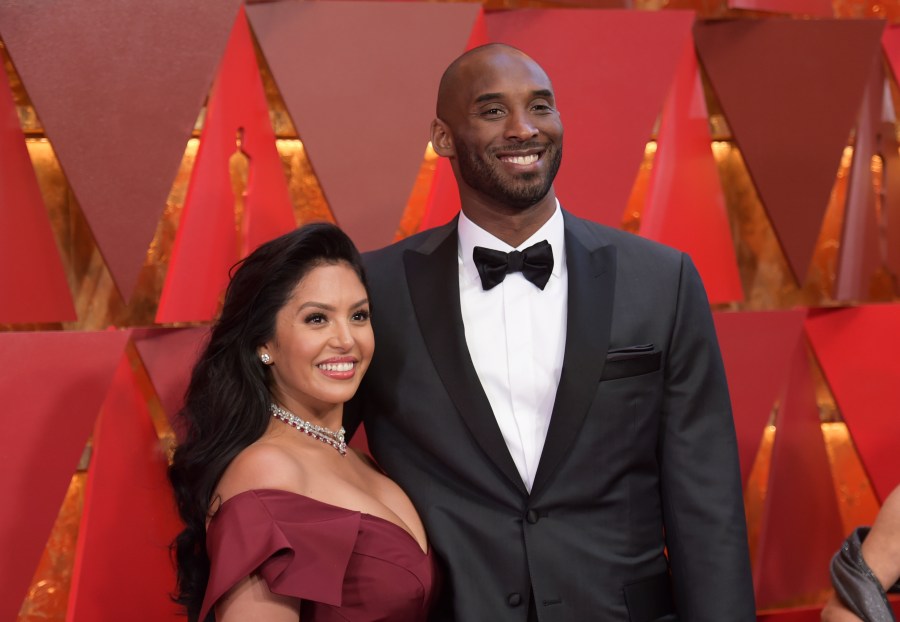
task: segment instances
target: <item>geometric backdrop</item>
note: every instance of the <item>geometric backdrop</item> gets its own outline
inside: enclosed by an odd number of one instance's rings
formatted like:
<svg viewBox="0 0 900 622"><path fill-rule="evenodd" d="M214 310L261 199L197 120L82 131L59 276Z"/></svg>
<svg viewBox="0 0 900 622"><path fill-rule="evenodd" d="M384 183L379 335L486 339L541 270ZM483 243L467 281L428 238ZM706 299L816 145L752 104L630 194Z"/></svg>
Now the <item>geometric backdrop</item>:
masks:
<svg viewBox="0 0 900 622"><path fill-rule="evenodd" d="M554 78L568 137L558 188L562 204L605 223L677 245L699 258L715 247L701 272L710 291L735 410L758 600L766 619L810 619L827 596L826 560L853 526L871 521L882 498L900 482L891 461L900 432L890 410L900 379L896 339L900 308L893 254L900 189L880 177L878 161L853 157L852 129L858 122L864 84L877 60L882 23L747 14L685 1L688 11L610 11L556 7L483 12L500 6L444 3L253 3L244 19L238 0L146 3L135 0L68 0L50 5L0 1L0 39L6 80L0 80L0 101L15 104L11 131L0 134L0 162L31 159L16 177L32 187L29 201L9 199L10 178L0 169L0 220L26 243L44 244L41 257L62 267L52 308L22 314L20 275L30 258L0 254L0 412L11 465L0 476L0 543L14 563L3 565L0 619L101 619L115 618L114 572L142 576L142 585L122 594L150 620L167 619L173 611L164 593L172 580L163 545L176 527L162 476L171 427L193 359L215 312L218 298L190 322L156 319L166 277L200 282L190 264L171 261L188 194L213 180L226 190L224 222L242 224L240 209L261 200L248 172L261 162L214 109L256 104L256 139L271 156L266 167L290 204L286 226L324 218L346 226L360 246L377 246L419 230L427 205L453 205L455 189L437 177L438 161L426 142L439 68L473 41L516 40L545 64ZM781 30L815 44L779 48L775 59L749 54L749 65L716 66L737 39L704 34L733 27L708 18L733 16L747 50L757 50ZM811 109L807 93L758 88L761 105L736 110L731 88L791 80L801 66L823 67ZM345 86L367 86L339 110L355 129L345 133L316 80L352 75ZM769 185L759 176L766 157L786 153L819 171L813 182L787 163L785 185ZM861 284L851 299L837 294L836 276L844 263L872 267L854 277ZM884 120L895 130L896 78L890 69L882 75ZM823 109L842 110L840 120L818 122L829 144L807 140L806 123ZM845 243L848 222L874 222L874 246ZM313 28L302 56L278 38L278 28ZM118 565L106 534L128 541L134 566ZM129 510L140 514L141 540L115 520ZM873 201L854 200L848 179L870 184ZM813 499L821 531L801 533ZM897 161L896 143L881 142L885 166ZM396 51L377 39L378 33L395 33ZM425 68L398 67L412 53ZM136 98L115 86L127 83L144 91ZM185 287L177 296L186 304L198 287ZM770 113L788 107L796 113L786 121ZM372 112L400 91L389 112ZM124 475L144 493L130 498ZM210 91L215 82L246 85ZM711 271L732 276L717 286ZM419 40L426 22L441 24ZM852 255L874 250L874 262ZM321 53L333 38L341 49ZM883 41L897 41L890 25ZM795 210L813 216L792 221ZM191 209L205 196L196 190Z"/></svg>

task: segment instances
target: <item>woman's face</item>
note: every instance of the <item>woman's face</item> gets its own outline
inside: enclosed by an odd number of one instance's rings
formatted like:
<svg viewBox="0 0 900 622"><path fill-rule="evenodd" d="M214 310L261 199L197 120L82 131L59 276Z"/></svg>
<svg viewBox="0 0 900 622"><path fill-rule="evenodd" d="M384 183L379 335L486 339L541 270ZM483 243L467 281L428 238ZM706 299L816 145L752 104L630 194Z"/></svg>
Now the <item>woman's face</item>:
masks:
<svg viewBox="0 0 900 622"><path fill-rule="evenodd" d="M374 337L370 322L369 303L365 288L352 268L345 263L316 266L297 284L287 302L276 315L274 337L259 349L258 354L269 353L273 382L272 393L282 406L302 417L319 416L350 399L356 391L373 355Z"/></svg>

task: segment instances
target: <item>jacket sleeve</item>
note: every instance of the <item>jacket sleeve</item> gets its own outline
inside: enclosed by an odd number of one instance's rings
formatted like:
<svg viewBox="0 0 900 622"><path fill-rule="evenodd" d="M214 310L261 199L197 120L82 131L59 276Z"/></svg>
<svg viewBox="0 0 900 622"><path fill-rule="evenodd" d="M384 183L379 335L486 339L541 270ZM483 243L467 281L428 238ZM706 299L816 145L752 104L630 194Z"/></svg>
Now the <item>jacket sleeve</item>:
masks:
<svg viewBox="0 0 900 622"><path fill-rule="evenodd" d="M737 444L725 373L706 294L698 273L688 257L682 254L680 281L666 364L665 390L659 447L663 512L676 606L681 620L700 622L728 620L732 622L756 621Z"/></svg>

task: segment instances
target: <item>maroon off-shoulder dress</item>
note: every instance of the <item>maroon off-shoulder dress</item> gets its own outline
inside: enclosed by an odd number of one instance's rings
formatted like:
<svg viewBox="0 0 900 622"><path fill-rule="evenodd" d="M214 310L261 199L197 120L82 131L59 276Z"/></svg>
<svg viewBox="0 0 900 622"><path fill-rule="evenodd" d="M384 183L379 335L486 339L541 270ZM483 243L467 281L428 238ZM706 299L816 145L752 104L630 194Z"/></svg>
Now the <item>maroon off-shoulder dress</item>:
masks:
<svg viewBox="0 0 900 622"><path fill-rule="evenodd" d="M210 520L207 531L207 548L211 562L211 571L200 617L202 621L222 596L245 577L257 571L272 592L301 599L301 622L416 622L426 620L435 582L436 566L431 551L424 553L416 540L400 526L381 518L325 503L290 492L266 489L246 491L227 500Z"/></svg>

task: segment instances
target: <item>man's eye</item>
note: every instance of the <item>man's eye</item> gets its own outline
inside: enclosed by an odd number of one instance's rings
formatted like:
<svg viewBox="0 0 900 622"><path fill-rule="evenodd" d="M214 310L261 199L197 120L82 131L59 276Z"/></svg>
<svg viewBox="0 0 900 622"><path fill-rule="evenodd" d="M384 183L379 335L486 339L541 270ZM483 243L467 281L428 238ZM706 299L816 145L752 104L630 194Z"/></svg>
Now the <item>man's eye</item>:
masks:
<svg viewBox="0 0 900 622"><path fill-rule="evenodd" d="M314 313L307 316L304 320L305 323L310 324L320 324L325 323L327 319L324 314L320 313Z"/></svg>
<svg viewBox="0 0 900 622"><path fill-rule="evenodd" d="M482 111L482 115L488 117L495 116L499 116L504 113L503 109L497 108L490 108Z"/></svg>

